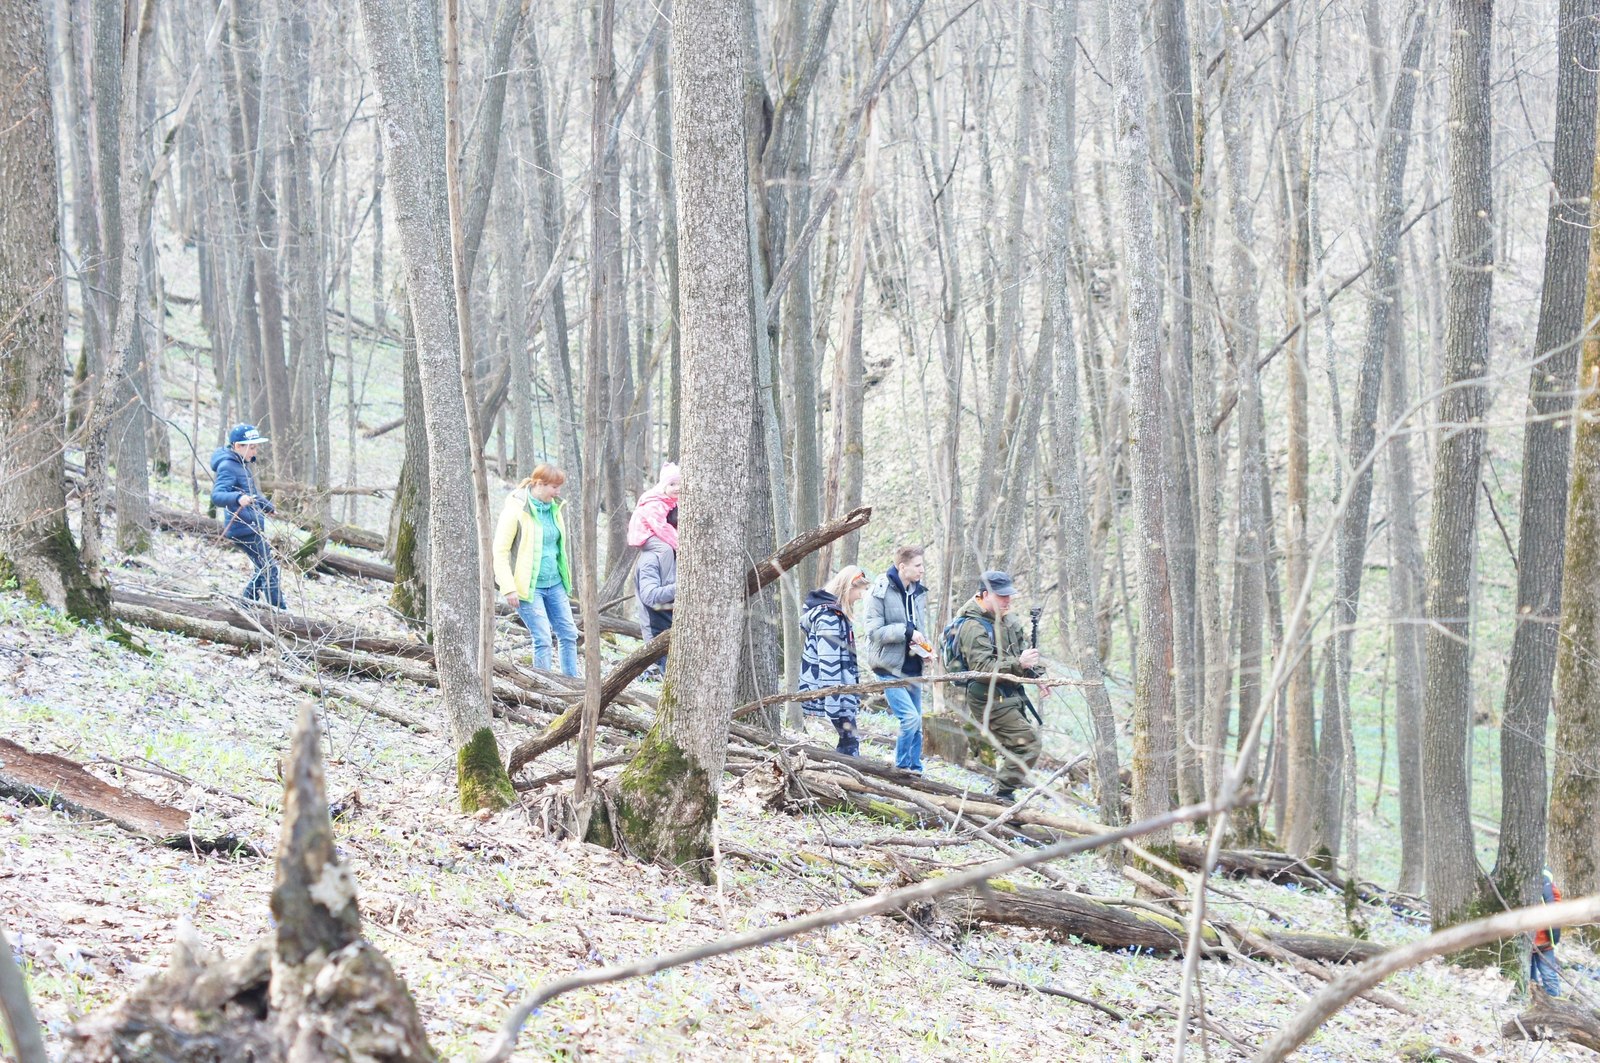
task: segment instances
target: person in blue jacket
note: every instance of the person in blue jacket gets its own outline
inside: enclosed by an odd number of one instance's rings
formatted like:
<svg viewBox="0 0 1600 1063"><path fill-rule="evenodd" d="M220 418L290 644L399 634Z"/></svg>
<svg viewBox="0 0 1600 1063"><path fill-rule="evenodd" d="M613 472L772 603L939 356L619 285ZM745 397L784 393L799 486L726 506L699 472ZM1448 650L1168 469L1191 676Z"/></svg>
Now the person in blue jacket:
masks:
<svg viewBox="0 0 1600 1063"><path fill-rule="evenodd" d="M252 470L261 446L269 441L253 424L237 424L228 433L228 444L217 448L209 460L215 477L211 503L218 509L226 538L249 557L254 567L254 574L244 589L243 598L248 601L261 601L279 610L288 610L280 589L279 571L271 556L271 546L265 535L265 515L275 511L275 506L258 490Z"/></svg>

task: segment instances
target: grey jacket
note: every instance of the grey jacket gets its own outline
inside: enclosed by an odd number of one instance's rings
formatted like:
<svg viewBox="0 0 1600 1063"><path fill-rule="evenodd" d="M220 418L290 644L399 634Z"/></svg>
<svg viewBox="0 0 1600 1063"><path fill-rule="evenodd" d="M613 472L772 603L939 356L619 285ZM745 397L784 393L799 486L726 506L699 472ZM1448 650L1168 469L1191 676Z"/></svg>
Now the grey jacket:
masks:
<svg viewBox="0 0 1600 1063"><path fill-rule="evenodd" d="M675 598L676 566L676 552L653 535L641 548L636 571L636 586L638 598L642 605L649 609L667 611L671 609Z"/></svg>
<svg viewBox="0 0 1600 1063"><path fill-rule="evenodd" d="M913 583L910 588L901 589L897 579L891 578L892 569L876 578L866 597L864 627L867 637L866 665L874 671L903 677L910 635L913 630L927 632L924 608L926 589L921 582Z"/></svg>

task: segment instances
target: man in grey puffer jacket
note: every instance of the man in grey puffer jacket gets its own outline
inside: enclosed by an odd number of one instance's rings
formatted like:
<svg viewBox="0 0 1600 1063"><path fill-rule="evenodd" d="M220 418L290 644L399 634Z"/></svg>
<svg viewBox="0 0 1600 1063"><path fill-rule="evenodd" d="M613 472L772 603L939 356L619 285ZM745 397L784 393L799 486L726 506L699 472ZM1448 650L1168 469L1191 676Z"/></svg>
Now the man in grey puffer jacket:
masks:
<svg viewBox="0 0 1600 1063"><path fill-rule="evenodd" d="M932 646L925 633L924 550L913 544L896 549L895 564L874 582L866 598L864 629L867 635L867 665L879 679L919 677L923 674L924 654ZM895 767L918 773L922 772L922 684L886 689L885 697L900 726L895 753Z"/></svg>

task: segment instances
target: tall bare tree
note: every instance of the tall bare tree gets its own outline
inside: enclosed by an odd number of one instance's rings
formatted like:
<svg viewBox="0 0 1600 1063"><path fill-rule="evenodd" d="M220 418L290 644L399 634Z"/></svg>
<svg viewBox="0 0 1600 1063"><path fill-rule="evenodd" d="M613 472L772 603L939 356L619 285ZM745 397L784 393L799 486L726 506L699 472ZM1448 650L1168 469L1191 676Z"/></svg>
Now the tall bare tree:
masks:
<svg viewBox="0 0 1600 1063"><path fill-rule="evenodd" d="M474 496L468 413L462 386L444 163L445 123L438 9L430 0L362 0L361 9L368 45L378 74L387 183L396 203L426 427L429 525L436 537L448 529L452 548L429 551L432 617L438 665L452 741L457 751L458 789L463 809L499 808L514 798L493 733L481 672L493 664L481 658L478 512Z"/></svg>
<svg viewBox="0 0 1600 1063"><path fill-rule="evenodd" d="M90 582L68 525L64 484L62 350L63 300L54 113L51 103L43 12L39 4L22 0L1 6L7 30L0 55L0 156L9 161L0 170L0 196L8 206L0 214L0 549L0 580L14 580L26 595L85 621L108 619L108 595Z"/></svg>
<svg viewBox="0 0 1600 1063"><path fill-rule="evenodd" d="M1491 112L1492 0L1451 0L1449 7L1450 73L1449 129L1450 234L1445 295L1444 392L1437 405L1441 430L1435 454L1433 504L1426 558L1427 585L1423 741L1427 897L1436 930L1469 919L1483 883L1474 847L1466 757L1472 716L1470 615L1485 414L1494 237L1490 164Z"/></svg>
<svg viewBox="0 0 1600 1063"><path fill-rule="evenodd" d="M1170 804L1174 758L1172 724L1171 629L1162 492L1164 437L1161 355L1159 342L1161 269L1154 233L1154 207L1151 148L1139 28L1139 14L1134 5L1114 4L1110 14L1110 64L1115 102L1116 149L1120 182L1119 208L1128 294L1128 365L1132 383L1134 538L1140 613L1133 710L1133 818L1138 819L1166 811Z"/></svg>
<svg viewBox="0 0 1600 1063"><path fill-rule="evenodd" d="M1062 589L1062 630L1067 654L1077 662L1092 716L1095 736L1096 791L1103 823L1121 823L1121 791L1117 759L1116 726L1096 640L1095 588L1090 575L1086 507L1078 443L1080 434L1078 359L1068 281L1072 267L1071 176L1075 158L1075 46L1078 0L1053 0L1050 16L1053 56L1049 83L1047 199L1047 292L1053 327L1055 474L1060 496L1057 531L1058 576Z"/></svg>
<svg viewBox="0 0 1600 1063"><path fill-rule="evenodd" d="M743 103L743 42L739 0L703 0L676 8L671 31L673 64L696 75L672 80L673 134L678 172L677 218L680 246L684 486L681 504L682 539L674 627L696 636L673 643L655 723L619 780L616 829L639 856L687 865L709 857L742 639L744 550L754 394Z"/></svg>
<svg viewBox="0 0 1600 1063"><path fill-rule="evenodd" d="M1600 215L1591 203L1590 236L1578 402L1571 461L1556 678L1554 753L1549 798L1548 847L1552 868L1568 893L1588 893L1600 889L1600 776L1593 751L1600 748L1600 601L1593 592L1600 578L1600 332L1593 327L1600 315Z"/></svg>
<svg viewBox="0 0 1600 1063"><path fill-rule="evenodd" d="M1585 333L1583 284L1590 256L1587 237L1596 153L1596 6L1593 0L1562 0L1558 16L1558 72L1552 175L1555 187L1548 211L1543 284L1524 432L1515 627L1509 664L1500 739L1503 785L1499 848L1493 875L1498 894L1508 908L1539 901L1539 874L1545 863L1546 809L1546 735L1554 668L1560 643L1560 622L1573 393L1577 380L1578 353Z"/></svg>

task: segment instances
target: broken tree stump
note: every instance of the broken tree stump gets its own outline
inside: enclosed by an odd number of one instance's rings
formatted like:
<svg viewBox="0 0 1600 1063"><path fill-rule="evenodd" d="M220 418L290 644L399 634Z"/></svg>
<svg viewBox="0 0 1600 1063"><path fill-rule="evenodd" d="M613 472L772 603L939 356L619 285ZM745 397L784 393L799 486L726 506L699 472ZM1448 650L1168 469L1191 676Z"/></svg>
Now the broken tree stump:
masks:
<svg viewBox="0 0 1600 1063"><path fill-rule="evenodd" d="M182 930L169 969L145 981L122 999L82 1020L68 1032L74 1059L103 1063L148 1059L193 1063L227 1060L296 1063L343 1059L355 1063L430 1063L435 1059L410 993L381 952L361 936L353 878L337 858L328 809L315 707L304 702L285 772L285 819L280 836L272 909L277 925L275 936L261 939L242 955L230 960L207 954Z"/></svg>

